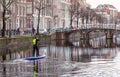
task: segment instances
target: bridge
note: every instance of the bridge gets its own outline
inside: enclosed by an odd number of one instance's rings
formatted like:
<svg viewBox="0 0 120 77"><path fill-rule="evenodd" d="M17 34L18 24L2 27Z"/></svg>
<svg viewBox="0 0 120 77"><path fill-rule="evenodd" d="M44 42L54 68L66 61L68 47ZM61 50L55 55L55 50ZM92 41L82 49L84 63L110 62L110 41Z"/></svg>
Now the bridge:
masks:
<svg viewBox="0 0 120 77"><path fill-rule="evenodd" d="M119 34L120 32L120 28L117 28L116 25L100 25L98 26L88 26L75 29L66 30L62 30L57 32L53 34L52 38L55 40L61 40L70 41L74 41L85 40L86 43L89 44L89 40L96 37L105 36L108 41L107 42L107 43L111 43L112 44L113 43L113 39L114 35Z"/></svg>

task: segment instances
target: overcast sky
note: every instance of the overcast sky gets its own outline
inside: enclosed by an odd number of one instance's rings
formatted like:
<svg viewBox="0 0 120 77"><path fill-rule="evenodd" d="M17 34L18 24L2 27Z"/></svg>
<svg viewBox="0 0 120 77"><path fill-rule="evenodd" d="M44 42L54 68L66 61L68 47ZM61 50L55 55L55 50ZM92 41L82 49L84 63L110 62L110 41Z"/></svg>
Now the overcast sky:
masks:
<svg viewBox="0 0 120 77"><path fill-rule="evenodd" d="M120 0L86 0L88 4L89 3L90 4L92 8L98 7L97 6L97 5L102 4L111 4L116 8L117 8L119 12L120 10Z"/></svg>

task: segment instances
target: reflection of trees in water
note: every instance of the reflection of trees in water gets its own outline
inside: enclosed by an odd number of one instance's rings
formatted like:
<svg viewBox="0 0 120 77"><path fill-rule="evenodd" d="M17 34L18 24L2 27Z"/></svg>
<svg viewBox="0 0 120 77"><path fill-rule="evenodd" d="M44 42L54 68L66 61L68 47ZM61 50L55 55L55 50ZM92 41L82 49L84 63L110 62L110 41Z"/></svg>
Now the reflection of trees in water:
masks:
<svg viewBox="0 0 120 77"><path fill-rule="evenodd" d="M33 61L33 66L34 64L33 71L33 77L37 77L38 69L38 61Z"/></svg>
<svg viewBox="0 0 120 77"><path fill-rule="evenodd" d="M90 62L91 61L91 57L89 53L91 51L87 50L87 48L78 49L76 48L72 48L71 53L71 61L84 62Z"/></svg>
<svg viewBox="0 0 120 77"><path fill-rule="evenodd" d="M30 62L25 64L26 63L17 64L19 65L15 64L10 65L10 64L3 66L0 67L3 72L4 75L7 74L6 77L8 74L6 73L11 73L11 77L12 77L14 73L15 76L19 76L23 77L21 76L36 77L58 77L65 72L69 70L70 69L66 67L69 67L69 63L65 65L66 60L68 62L91 62L93 58L102 59L111 59L115 57L117 53L116 52L115 48L101 48L103 49L99 48L97 49L87 48L85 47L81 48L74 46L55 46L51 45L49 46L48 46L47 50L48 50L46 55L47 57L45 59L37 61ZM32 53L31 50L27 50L29 51L24 51L13 53L15 54L11 53L11 57L12 60L17 58L19 54L20 58L21 58L29 56L31 56ZM8 55L9 57L8 53L6 58L8 58Z"/></svg>
<svg viewBox="0 0 120 77"><path fill-rule="evenodd" d="M6 67L3 63L2 66L3 72L2 70L3 77L6 77Z"/></svg>
<svg viewBox="0 0 120 77"><path fill-rule="evenodd" d="M9 53L9 57L11 60L11 53L9 49L7 48L2 48L1 55L1 59L0 60L3 61L7 59L6 54L7 53Z"/></svg>
<svg viewBox="0 0 120 77"><path fill-rule="evenodd" d="M11 60L17 59L24 58L28 56L31 56L32 54L32 49L22 51L22 50L13 51L7 48L3 48L0 54L1 54L0 60L2 61Z"/></svg>
<svg viewBox="0 0 120 77"><path fill-rule="evenodd" d="M98 38L93 38L88 41L84 39L79 41L74 41L70 42L69 40L65 41L66 40L62 41L64 40L57 40L56 42L52 43L52 45L59 46L71 46L82 47L80 48L84 47L97 48L109 48L119 46L118 44L110 39L106 39L105 37L102 37Z"/></svg>
<svg viewBox="0 0 120 77"><path fill-rule="evenodd" d="M30 49L31 48L31 43L30 43L30 40L25 40L25 41L22 40L20 39L15 38L15 39L4 39L4 40L2 40L1 44L0 44L0 55L1 55L1 59L0 60L3 60L4 61L4 60L7 60L7 59L10 60L13 59L13 57L16 57L11 54L17 53L16 52L20 52L21 50L24 50L24 49ZM11 55L12 55L12 56ZM17 56L17 55L16 55Z"/></svg>

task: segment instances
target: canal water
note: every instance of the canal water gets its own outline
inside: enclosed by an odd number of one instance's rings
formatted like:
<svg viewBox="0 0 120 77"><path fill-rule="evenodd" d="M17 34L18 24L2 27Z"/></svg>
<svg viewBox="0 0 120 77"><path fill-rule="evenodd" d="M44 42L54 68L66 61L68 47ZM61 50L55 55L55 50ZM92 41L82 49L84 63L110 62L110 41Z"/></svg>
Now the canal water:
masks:
<svg viewBox="0 0 120 77"><path fill-rule="evenodd" d="M45 54L46 56L46 58L36 61L26 61L24 58L28 57L32 55L32 48L27 50L23 50L20 52L10 53L5 55L7 59L3 60L3 56L0 57L0 77L120 77L120 48L116 46L114 47L104 47L104 41L100 41L100 39L96 41L95 40L90 42L92 42L91 44L96 47L79 47L78 44L80 43L74 41L72 46L68 45L67 46L59 45L50 45L40 46L39 50L40 54ZM99 45L100 42L100 45L103 45L102 47L98 47Z"/></svg>

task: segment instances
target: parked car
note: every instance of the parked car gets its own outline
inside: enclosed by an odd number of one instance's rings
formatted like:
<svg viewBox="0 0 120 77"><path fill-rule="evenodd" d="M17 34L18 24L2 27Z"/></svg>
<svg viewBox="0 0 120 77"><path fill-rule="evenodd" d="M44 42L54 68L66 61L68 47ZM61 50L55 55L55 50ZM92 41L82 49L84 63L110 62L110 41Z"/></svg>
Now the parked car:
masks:
<svg viewBox="0 0 120 77"><path fill-rule="evenodd" d="M39 29L39 33L42 34L48 33L47 32L47 30L45 29Z"/></svg>

